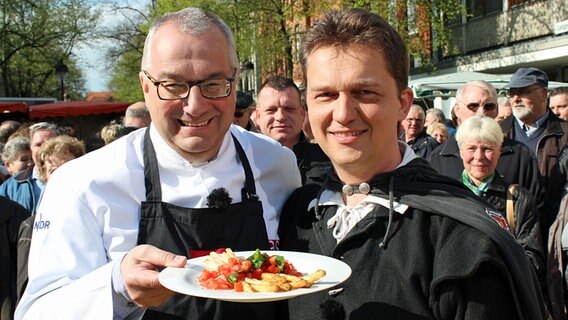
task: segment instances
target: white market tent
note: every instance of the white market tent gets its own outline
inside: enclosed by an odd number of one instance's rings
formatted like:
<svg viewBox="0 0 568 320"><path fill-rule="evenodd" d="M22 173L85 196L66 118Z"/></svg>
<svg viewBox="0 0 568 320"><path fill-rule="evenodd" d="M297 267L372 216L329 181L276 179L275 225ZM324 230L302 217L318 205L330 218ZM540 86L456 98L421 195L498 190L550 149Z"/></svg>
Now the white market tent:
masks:
<svg viewBox="0 0 568 320"><path fill-rule="evenodd" d="M513 74L492 74L467 71L460 72L422 78L409 81L409 86L414 90L416 94L420 95L420 93L428 91L454 91L461 86L472 80L484 80L492 84L497 90L504 89L512 75ZM568 83L549 81L549 89L550 89L562 86L568 86Z"/></svg>
<svg viewBox="0 0 568 320"><path fill-rule="evenodd" d="M449 115L449 110L454 103L453 98L457 89L461 86L472 80L484 80L492 84L496 89L499 94L504 96L505 92L501 93L505 88L513 74L492 74L477 72L465 71L441 75L420 78L409 81L409 87L413 90L416 101L423 99L429 99L434 101L434 107L442 109L445 114ZM549 81L549 89L564 86L568 86L568 83L561 82Z"/></svg>

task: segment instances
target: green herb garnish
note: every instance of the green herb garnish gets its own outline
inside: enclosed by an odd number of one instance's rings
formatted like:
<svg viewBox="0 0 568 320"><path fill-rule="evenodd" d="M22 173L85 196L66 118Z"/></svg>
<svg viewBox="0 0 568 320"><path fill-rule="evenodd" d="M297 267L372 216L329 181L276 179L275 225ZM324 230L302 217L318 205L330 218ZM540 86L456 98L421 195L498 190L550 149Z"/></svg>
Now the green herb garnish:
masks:
<svg viewBox="0 0 568 320"><path fill-rule="evenodd" d="M251 256L246 259L250 261L251 261L252 265L253 265L254 269L259 269L266 260L266 256L262 254L260 250L258 249L256 249L256 250Z"/></svg>
<svg viewBox="0 0 568 320"><path fill-rule="evenodd" d="M238 274L236 273L231 273L227 278L227 280L231 283L236 283L238 278Z"/></svg>

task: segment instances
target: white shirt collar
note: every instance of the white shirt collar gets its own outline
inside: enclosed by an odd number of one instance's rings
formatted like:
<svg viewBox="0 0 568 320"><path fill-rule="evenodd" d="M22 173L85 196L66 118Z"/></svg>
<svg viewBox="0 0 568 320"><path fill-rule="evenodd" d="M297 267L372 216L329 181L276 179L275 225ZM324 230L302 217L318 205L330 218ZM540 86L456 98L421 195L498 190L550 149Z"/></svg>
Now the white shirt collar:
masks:
<svg viewBox="0 0 568 320"><path fill-rule="evenodd" d="M345 205L342 196L341 192L338 192L327 189L321 193L319 200L319 206L341 206ZM404 142L400 141L398 143L402 158L401 163L395 168L397 169L407 164L417 157L413 150ZM388 200L371 195L367 195L367 197L362 200L360 204L367 203L373 203L381 205L389 209L390 204ZM408 206L399 203L395 201L393 205L395 211L402 214L408 209ZM317 198L311 201L308 206L308 211L315 207L317 200Z"/></svg>
<svg viewBox="0 0 568 320"><path fill-rule="evenodd" d="M168 145L158 132L154 125L151 123L149 127L150 131L150 135L157 157L164 161L164 166L167 166L167 164L177 167L191 167L198 168L202 167L207 166L207 164L217 159L219 155L227 155L231 144L230 130L227 131L223 139L223 141L217 156L207 162L201 163L191 163L185 159L172 148Z"/></svg>

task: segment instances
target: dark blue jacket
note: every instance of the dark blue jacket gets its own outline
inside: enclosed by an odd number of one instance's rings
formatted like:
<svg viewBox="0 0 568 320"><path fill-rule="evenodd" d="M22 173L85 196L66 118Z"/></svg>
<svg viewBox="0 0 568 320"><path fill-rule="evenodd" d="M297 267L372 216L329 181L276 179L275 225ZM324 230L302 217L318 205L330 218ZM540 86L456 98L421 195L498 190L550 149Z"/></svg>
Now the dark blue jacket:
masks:
<svg viewBox="0 0 568 320"><path fill-rule="evenodd" d="M18 203L32 214L34 214L41 195L41 191L40 187L36 186L36 180L33 176L33 171L34 167L31 166L11 177L0 185L0 195Z"/></svg>
<svg viewBox="0 0 568 320"><path fill-rule="evenodd" d="M433 150L439 145L437 141L429 135L428 135L424 129L416 138L408 142L407 143L418 157L424 158L424 159L428 157ZM400 136L401 140L405 142L405 136L403 131Z"/></svg>

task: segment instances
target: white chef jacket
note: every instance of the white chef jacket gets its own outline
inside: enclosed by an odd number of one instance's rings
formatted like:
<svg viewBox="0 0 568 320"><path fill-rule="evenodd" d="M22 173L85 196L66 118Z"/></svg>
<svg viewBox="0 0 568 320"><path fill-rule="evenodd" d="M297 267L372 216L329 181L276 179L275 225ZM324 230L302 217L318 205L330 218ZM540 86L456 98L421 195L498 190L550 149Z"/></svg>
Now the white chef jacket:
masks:
<svg viewBox="0 0 568 320"><path fill-rule="evenodd" d="M47 186L38 210L34 227L29 259L29 283L16 311L15 319L113 319L113 303L117 303L111 279L113 264L120 261L127 252L136 246L141 202L145 200L144 172L142 150L145 129L140 129L106 146L67 163L54 172ZM184 207L195 208L206 208L206 198L212 190L221 187L226 188L234 202L240 202L245 175L230 134L234 135L241 144L248 158L255 180L257 193L261 202L269 239L276 241L279 216L282 206L291 192L302 184L294 154L274 140L233 125L225 136L217 157L204 164L191 164L180 156L164 142L155 128L150 125L150 134L156 153L160 175L163 201ZM131 318L139 318L144 312L138 312Z"/></svg>

